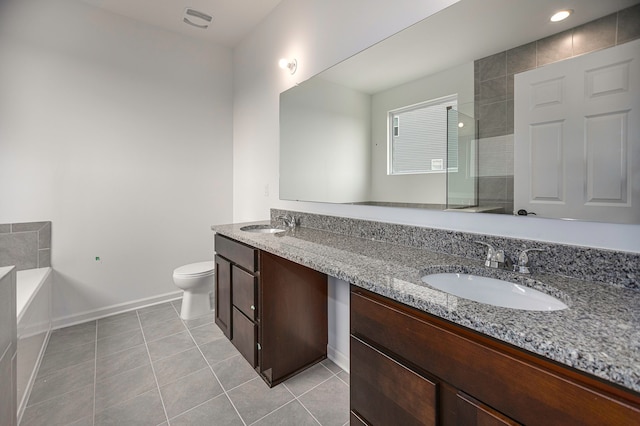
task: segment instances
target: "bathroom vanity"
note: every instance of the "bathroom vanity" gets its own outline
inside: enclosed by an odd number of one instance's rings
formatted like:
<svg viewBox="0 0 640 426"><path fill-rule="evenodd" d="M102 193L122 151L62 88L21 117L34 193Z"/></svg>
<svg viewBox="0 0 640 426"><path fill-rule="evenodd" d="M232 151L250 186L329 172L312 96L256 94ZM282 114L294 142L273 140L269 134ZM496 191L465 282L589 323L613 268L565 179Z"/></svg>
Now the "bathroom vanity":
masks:
<svg viewBox="0 0 640 426"><path fill-rule="evenodd" d="M454 425L515 425L519 424L598 425L636 425L640 419L640 408L637 396L629 395L615 387L472 331L352 285L351 296L351 424Z"/></svg>
<svg viewBox="0 0 640 426"><path fill-rule="evenodd" d="M535 245L560 259L570 258L580 271L599 277L609 274L607 264L615 265L617 284L547 273L537 264L532 275L516 274L484 267L482 249L475 241L484 236L449 233L442 236L439 231L340 218L316 217L309 215L301 220L321 229L303 227L276 235L247 233L241 230L244 224L213 226L218 238L230 238L255 250L260 258L274 257L351 283L350 314L350 380L352 424L436 424L445 425L558 424L605 425L638 424L640 417L640 295L637 286L638 255L556 245L547 247L542 242ZM517 281L520 285L534 287L538 281L546 286L543 290L565 301L569 309L548 312L520 310L488 305L457 297L426 285L420 278L428 274L457 272ZM257 270L259 293L267 291L267 269L278 271L259 260ZM511 251L531 242L492 237L490 241ZM404 238L420 238L420 248L380 238ZM266 309L266 299L261 299L257 317L266 322L259 310ZM439 251L423 248L426 244L441 244ZM444 250L461 252L456 257Z"/></svg>
<svg viewBox="0 0 640 426"><path fill-rule="evenodd" d="M273 386L302 370L326 358L327 350L327 276L322 273L216 233L215 240L216 253L215 322L244 357L269 385Z"/></svg>

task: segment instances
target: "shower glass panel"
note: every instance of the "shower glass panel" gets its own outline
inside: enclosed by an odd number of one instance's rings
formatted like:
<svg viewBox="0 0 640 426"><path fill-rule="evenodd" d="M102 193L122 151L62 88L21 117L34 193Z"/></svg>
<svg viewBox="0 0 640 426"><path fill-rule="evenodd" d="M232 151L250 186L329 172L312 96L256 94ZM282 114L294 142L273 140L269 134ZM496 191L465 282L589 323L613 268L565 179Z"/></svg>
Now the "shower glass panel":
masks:
<svg viewBox="0 0 640 426"><path fill-rule="evenodd" d="M462 113L450 107L447 111L447 192L446 209L472 209L478 206L478 190L477 121L472 117Z"/></svg>

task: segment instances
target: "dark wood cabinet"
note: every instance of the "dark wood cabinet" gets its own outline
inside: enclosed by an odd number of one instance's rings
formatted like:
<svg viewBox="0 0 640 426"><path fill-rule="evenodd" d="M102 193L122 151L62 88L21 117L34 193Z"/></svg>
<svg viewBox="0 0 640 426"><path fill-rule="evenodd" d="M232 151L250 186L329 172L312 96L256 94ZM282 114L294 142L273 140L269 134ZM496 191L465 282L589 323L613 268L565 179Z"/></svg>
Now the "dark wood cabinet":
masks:
<svg viewBox="0 0 640 426"><path fill-rule="evenodd" d="M462 392L456 393L456 414L457 424L472 426L516 426L521 424L509 418Z"/></svg>
<svg viewBox="0 0 640 426"><path fill-rule="evenodd" d="M216 256L216 268L221 267L222 271L217 268L215 296L216 302L215 322L241 353L255 369L257 365L257 341L258 329L254 310L256 303L256 290L258 279L259 251L247 245L216 234L215 238Z"/></svg>
<svg viewBox="0 0 640 426"><path fill-rule="evenodd" d="M351 298L351 415L370 425L404 424L439 425L623 425L638 424L640 419L640 396L584 373L520 349L352 285ZM399 421L388 421L389 412Z"/></svg>
<svg viewBox="0 0 640 426"><path fill-rule="evenodd" d="M216 254L215 259L215 304L215 322L227 338L231 339L231 263L226 259Z"/></svg>
<svg viewBox="0 0 640 426"><path fill-rule="evenodd" d="M231 341L238 350L249 363L255 368L257 367L257 325L246 317L237 307L233 306L232 311L233 309L233 336Z"/></svg>
<svg viewBox="0 0 640 426"><path fill-rule="evenodd" d="M327 276L321 273L216 233L215 239L216 255L216 265L221 264L216 280L216 322L234 345L270 386L274 386L326 357L328 339L327 320Z"/></svg>
<svg viewBox="0 0 640 426"><path fill-rule="evenodd" d="M351 340L350 355L353 360L350 370L350 386L359 390L351 393L351 403L353 407L358 407L357 413L365 419L376 419L377 424L386 425L436 425L436 383L419 374L359 339L353 336Z"/></svg>
<svg viewBox="0 0 640 426"><path fill-rule="evenodd" d="M258 278L252 274L248 273L233 265L232 269L233 281L233 286L232 305L234 306L246 316L249 320L254 321L257 319L257 286Z"/></svg>
<svg viewBox="0 0 640 426"><path fill-rule="evenodd" d="M260 263L260 281L259 304L260 328L260 355L261 373L267 382L274 385L283 381L311 365L326 358L328 338L327 307L327 275L266 252L261 252Z"/></svg>

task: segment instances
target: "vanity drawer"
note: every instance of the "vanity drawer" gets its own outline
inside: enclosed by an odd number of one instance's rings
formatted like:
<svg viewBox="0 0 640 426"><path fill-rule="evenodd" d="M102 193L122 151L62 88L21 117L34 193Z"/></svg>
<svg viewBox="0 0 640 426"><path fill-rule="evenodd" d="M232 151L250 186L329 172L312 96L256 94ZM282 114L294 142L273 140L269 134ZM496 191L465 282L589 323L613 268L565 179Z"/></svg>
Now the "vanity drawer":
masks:
<svg viewBox="0 0 640 426"><path fill-rule="evenodd" d="M541 358L535 355L407 306L359 288L352 286L351 299L351 334L359 339L410 365L431 377L437 377L438 383L445 382L509 418L524 424L541 424L540 413L545 413L546 424L607 425L637 424L640 413L637 395L619 389L583 373ZM354 369L354 352L351 353L351 364ZM356 392L352 378L351 391Z"/></svg>
<svg viewBox="0 0 640 426"><path fill-rule="evenodd" d="M359 362L352 362L350 371L351 409L359 418L379 424L416 425L435 425L437 408L437 388L436 384L358 339L352 336L350 346L351 357Z"/></svg>
<svg viewBox="0 0 640 426"><path fill-rule="evenodd" d="M256 367L257 353L257 326L245 316L235 307L233 307L233 335L231 342L251 365L254 369Z"/></svg>
<svg viewBox="0 0 640 426"><path fill-rule="evenodd" d="M233 305L253 321L255 321L257 316L256 301L257 278L253 275L233 265L232 268L232 293Z"/></svg>
<svg viewBox="0 0 640 426"><path fill-rule="evenodd" d="M258 250L252 247L218 234L215 234L215 249L217 254L224 257L234 263L249 271L254 272L258 271Z"/></svg>

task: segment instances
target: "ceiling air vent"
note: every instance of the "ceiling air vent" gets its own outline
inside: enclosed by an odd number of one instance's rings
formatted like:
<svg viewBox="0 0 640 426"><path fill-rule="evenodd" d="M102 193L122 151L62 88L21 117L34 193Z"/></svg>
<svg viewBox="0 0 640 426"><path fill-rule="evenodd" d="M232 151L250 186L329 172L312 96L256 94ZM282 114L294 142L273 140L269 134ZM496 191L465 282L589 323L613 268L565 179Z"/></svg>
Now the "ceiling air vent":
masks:
<svg viewBox="0 0 640 426"><path fill-rule="evenodd" d="M183 18L183 22L200 29L207 29L212 20L212 16L202 12L190 8L186 8L184 12Z"/></svg>

